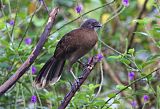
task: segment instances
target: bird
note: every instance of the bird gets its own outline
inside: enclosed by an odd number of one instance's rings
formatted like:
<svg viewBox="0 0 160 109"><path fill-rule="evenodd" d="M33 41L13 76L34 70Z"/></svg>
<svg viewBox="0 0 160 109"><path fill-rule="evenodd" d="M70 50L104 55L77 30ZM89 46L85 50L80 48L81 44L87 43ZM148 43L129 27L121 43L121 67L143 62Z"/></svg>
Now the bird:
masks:
<svg viewBox="0 0 160 109"><path fill-rule="evenodd" d="M67 61L67 69L74 77L76 79L72 71L72 65L75 63L82 57L86 54L94 47L98 40L98 35L96 31L97 29L101 27L101 23L95 19L90 18L83 22L80 27L69 32L62 37L58 43L56 47L55 51L53 55L44 65L39 72L35 79L35 83L36 87L41 88L43 88L49 85L50 84L55 84L60 78L62 74L63 69L66 61Z"/></svg>

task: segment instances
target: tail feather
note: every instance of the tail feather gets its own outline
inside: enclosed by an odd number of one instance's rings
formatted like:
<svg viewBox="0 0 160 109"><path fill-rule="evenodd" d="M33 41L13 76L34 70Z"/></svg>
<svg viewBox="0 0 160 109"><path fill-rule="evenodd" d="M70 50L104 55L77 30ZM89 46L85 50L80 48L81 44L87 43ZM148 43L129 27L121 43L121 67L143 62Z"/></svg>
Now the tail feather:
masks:
<svg viewBox="0 0 160 109"><path fill-rule="evenodd" d="M65 62L65 60L63 59L57 59L56 61L56 59L52 57L53 58L50 58L42 68L37 76L35 80L35 86L38 88L42 88L46 86L46 85L50 83L54 84L60 79L61 75Z"/></svg>
<svg viewBox="0 0 160 109"><path fill-rule="evenodd" d="M48 79L50 83L53 84L57 82L60 78L61 77L61 73L63 69L65 62L65 60L63 59L59 60L55 65L55 67L51 67L50 72L47 78L47 81Z"/></svg>

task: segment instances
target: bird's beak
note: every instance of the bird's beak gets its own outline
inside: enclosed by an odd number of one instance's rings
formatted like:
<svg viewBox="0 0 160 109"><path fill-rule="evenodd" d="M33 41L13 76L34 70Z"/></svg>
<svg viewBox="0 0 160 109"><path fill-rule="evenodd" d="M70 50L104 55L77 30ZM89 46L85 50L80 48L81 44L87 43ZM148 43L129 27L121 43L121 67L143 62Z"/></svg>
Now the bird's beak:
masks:
<svg viewBox="0 0 160 109"><path fill-rule="evenodd" d="M94 26L95 27L99 28L103 26L99 23Z"/></svg>

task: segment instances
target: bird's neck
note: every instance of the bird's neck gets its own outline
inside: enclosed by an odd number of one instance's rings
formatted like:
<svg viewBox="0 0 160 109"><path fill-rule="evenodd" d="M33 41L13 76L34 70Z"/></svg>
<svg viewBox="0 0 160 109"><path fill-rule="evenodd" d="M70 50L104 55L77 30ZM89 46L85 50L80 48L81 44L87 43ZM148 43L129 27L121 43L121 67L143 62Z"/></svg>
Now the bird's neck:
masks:
<svg viewBox="0 0 160 109"><path fill-rule="evenodd" d="M96 30L92 27L88 26L89 27L83 26L85 27L82 26L79 28L83 29L94 30L92 31Z"/></svg>

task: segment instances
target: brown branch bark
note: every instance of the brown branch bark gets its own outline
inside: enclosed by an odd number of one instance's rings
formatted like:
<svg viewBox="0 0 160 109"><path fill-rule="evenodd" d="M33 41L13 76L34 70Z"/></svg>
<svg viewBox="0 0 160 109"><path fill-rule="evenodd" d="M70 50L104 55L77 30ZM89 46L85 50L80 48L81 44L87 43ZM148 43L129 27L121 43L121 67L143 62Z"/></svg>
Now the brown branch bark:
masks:
<svg viewBox="0 0 160 109"><path fill-rule="evenodd" d="M99 61L98 56L94 56L94 58L93 56L91 60L87 65L87 67L86 65L83 71L83 73L78 79L78 84L76 80L71 87L71 89L69 93L67 93L63 100L58 108L59 109L65 109L69 103L72 98L78 90L80 87L84 82L87 78L88 76L91 72L98 61Z"/></svg>
<svg viewBox="0 0 160 109"><path fill-rule="evenodd" d="M16 72L16 73L12 75L9 79L0 86L0 96L4 94L7 90L15 84L21 76L25 73L35 60L39 54L42 48L50 33L52 28L55 21L56 16L59 10L58 8L54 8L49 15L48 21L44 30L36 46L33 50L29 57L28 58L19 68Z"/></svg>
<svg viewBox="0 0 160 109"><path fill-rule="evenodd" d="M130 34L128 35L130 36L129 45L127 50L129 50L132 46L134 39L135 33L133 32L136 32L139 24L138 21L134 26L134 27ZM145 0L145 1L141 10L139 13L139 14L137 18L137 19L141 19L144 12L145 12L147 3L149 0Z"/></svg>

